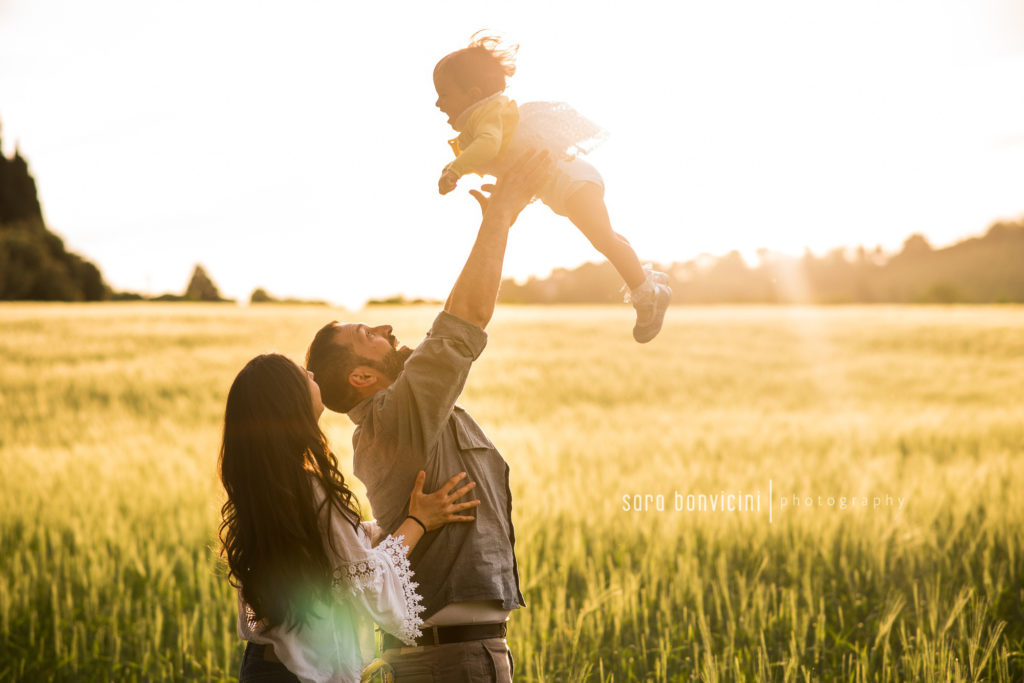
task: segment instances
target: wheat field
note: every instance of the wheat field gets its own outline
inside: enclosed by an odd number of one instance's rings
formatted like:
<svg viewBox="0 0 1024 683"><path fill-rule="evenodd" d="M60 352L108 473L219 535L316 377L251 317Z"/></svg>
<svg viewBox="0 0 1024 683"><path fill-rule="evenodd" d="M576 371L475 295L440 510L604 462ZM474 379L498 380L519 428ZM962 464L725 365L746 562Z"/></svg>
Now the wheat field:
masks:
<svg viewBox="0 0 1024 683"><path fill-rule="evenodd" d="M512 615L509 639L520 681L784 681L1021 680L1024 676L1024 443L1024 310L1020 307L679 307L671 310L661 337L645 347L632 342L630 307L504 307L493 317L488 347L474 368L462 400L511 464L517 547L527 608ZM235 601L218 560L215 533L222 496L215 470L224 400L235 373L255 354L275 349L299 361L313 332L331 318L393 324L400 340L411 345L423 336L437 309L381 306L356 314L320 307L146 304L0 305L0 681L232 680L244 647L234 634ZM350 422L329 412L321 421L347 473L350 469Z"/></svg>

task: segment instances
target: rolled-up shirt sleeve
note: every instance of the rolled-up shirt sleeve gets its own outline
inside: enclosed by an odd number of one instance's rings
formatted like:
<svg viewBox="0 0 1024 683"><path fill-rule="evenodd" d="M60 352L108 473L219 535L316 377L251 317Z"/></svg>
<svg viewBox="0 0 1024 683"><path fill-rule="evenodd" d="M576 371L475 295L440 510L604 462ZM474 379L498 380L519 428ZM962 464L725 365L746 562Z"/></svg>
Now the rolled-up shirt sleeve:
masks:
<svg viewBox="0 0 1024 683"><path fill-rule="evenodd" d="M481 328L447 312L441 312L435 320L427 336L415 350L406 362L403 371L392 385L373 403L373 423L375 430L397 436L397 443L404 444L419 452L424 459L428 456L440 432L444 428L465 385L472 363L479 357L486 345L487 335Z"/></svg>

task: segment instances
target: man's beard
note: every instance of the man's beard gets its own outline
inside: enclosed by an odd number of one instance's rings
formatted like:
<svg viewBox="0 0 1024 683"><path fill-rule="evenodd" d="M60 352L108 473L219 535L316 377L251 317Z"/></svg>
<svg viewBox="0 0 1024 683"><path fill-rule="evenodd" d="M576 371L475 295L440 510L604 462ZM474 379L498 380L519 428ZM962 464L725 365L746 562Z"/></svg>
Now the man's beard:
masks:
<svg viewBox="0 0 1024 683"><path fill-rule="evenodd" d="M401 349L391 349L380 364L380 370L393 381L397 379L398 375L403 371L405 363L414 351L406 346Z"/></svg>

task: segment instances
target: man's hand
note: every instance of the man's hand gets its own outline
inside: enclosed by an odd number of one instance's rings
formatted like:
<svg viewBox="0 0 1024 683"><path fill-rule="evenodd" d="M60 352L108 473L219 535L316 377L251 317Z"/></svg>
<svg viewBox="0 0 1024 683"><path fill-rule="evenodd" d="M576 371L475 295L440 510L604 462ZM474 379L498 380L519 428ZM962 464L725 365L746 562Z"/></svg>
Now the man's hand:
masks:
<svg viewBox="0 0 1024 683"><path fill-rule="evenodd" d="M458 181L458 175L450 170L446 169L441 175L438 182L439 193L444 195L449 193L455 189Z"/></svg>
<svg viewBox="0 0 1024 683"><path fill-rule="evenodd" d="M479 192L473 192L484 213L477 237L468 259L445 305L446 311L483 329L492 317L499 285L509 230L522 209L542 189L550 174L552 161L546 152L536 153L531 151L518 158L493 188L489 199Z"/></svg>
<svg viewBox="0 0 1024 683"><path fill-rule="evenodd" d="M470 192L480 205L482 213L486 215L490 210L510 211L513 222L524 207L531 201L548 180L553 163L546 151L529 150L519 157L497 183L482 186L481 190L489 193L489 197L479 191L471 190Z"/></svg>
<svg viewBox="0 0 1024 683"><path fill-rule="evenodd" d="M492 195L495 189L495 184L488 183L481 186L480 190L473 189L468 192L475 198L480 206L481 214L485 215L489 204L491 195Z"/></svg>

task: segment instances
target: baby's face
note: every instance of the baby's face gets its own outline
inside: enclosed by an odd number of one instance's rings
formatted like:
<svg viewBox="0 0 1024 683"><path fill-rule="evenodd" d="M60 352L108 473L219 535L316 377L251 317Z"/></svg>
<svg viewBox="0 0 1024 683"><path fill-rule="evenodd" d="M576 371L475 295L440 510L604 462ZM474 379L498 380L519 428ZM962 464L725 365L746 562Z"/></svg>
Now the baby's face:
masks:
<svg viewBox="0 0 1024 683"><path fill-rule="evenodd" d="M448 123L453 125L456 119L471 105L480 99L479 88L474 87L464 91L443 69L434 71L434 85L439 97L434 104L448 117Z"/></svg>

